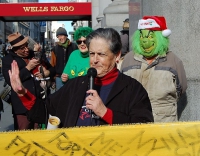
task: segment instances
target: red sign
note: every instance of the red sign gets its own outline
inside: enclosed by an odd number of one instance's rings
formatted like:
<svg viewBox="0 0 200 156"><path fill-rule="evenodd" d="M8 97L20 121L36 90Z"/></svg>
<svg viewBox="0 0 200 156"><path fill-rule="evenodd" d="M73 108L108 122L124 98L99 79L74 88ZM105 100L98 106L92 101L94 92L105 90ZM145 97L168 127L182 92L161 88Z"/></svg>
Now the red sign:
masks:
<svg viewBox="0 0 200 156"><path fill-rule="evenodd" d="M73 3L0 3L0 18L2 18L8 21L19 19L18 17L22 17L21 20L28 20L32 21L31 16L33 16L35 20L38 19L43 19L41 18L42 16L44 21L49 20L56 19L55 16L59 18L57 19L60 20L64 18L69 17L69 19L80 19L84 18L88 19L90 17L91 19L92 10L91 6L91 2L77 2Z"/></svg>

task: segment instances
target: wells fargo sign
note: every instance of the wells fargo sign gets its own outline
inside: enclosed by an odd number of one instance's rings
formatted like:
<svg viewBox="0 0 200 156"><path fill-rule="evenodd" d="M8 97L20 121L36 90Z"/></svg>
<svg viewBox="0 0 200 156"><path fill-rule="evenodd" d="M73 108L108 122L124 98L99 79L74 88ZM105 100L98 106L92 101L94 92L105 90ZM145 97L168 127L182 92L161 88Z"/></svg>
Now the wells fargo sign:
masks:
<svg viewBox="0 0 200 156"><path fill-rule="evenodd" d="M66 16L73 17L70 19L80 19L86 17L86 18L91 17L92 12L91 3L92 2L81 2L71 3L65 2L67 3L0 3L0 17L4 19L5 19L5 21L13 20L11 21L18 20L19 20L18 17L22 17L21 19L23 20L23 18L26 20L31 20L30 18L25 18L25 17L29 17L31 16L36 18L32 20L46 20L44 19L51 20L52 17L57 17L58 20L63 18L63 15L66 19ZM42 17L43 19L40 18Z"/></svg>
<svg viewBox="0 0 200 156"><path fill-rule="evenodd" d="M59 12L68 11L66 12L70 11L74 11L75 7L74 9L74 6L48 6L50 7L47 6L45 7L23 7L24 11L27 12L50 12L48 11L53 12L51 11L55 12Z"/></svg>
<svg viewBox="0 0 200 156"><path fill-rule="evenodd" d="M175 122L173 123L149 124L125 125L90 127L73 128L52 130L39 130L27 131L5 132L0 133L0 156L7 156L60 156L64 155L69 156L102 156L200 156L200 122Z"/></svg>

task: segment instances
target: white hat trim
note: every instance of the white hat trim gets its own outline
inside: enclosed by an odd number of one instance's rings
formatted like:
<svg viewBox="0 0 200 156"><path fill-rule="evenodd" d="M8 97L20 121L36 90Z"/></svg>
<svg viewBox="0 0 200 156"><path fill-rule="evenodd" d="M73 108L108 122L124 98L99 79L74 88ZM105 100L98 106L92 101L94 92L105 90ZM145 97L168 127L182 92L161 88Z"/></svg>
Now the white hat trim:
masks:
<svg viewBox="0 0 200 156"><path fill-rule="evenodd" d="M165 37L166 37L170 36L171 32L171 30L170 29L166 29L162 31L162 35Z"/></svg>
<svg viewBox="0 0 200 156"><path fill-rule="evenodd" d="M153 19L149 19L143 20L145 19L140 19L138 23L138 29L142 29L153 28L157 28L155 27L159 28L160 28L160 27L157 22Z"/></svg>

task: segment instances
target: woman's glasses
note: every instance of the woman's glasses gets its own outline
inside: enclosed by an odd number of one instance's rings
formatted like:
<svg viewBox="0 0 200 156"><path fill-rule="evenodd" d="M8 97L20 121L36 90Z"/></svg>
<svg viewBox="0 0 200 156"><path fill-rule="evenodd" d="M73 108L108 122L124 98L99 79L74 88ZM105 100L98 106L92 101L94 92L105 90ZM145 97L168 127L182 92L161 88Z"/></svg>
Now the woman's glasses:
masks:
<svg viewBox="0 0 200 156"><path fill-rule="evenodd" d="M78 40L75 42L79 45L83 43L82 42L85 44L86 44L86 40Z"/></svg>

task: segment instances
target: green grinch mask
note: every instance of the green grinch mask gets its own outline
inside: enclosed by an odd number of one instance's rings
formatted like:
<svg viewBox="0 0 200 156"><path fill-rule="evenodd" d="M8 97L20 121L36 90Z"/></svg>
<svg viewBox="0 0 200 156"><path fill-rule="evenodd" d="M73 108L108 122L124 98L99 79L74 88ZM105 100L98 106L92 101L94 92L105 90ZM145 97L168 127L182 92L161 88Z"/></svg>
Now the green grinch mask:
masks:
<svg viewBox="0 0 200 156"><path fill-rule="evenodd" d="M146 30L137 30L132 37L132 46L134 53L136 53L142 55L147 58L150 58L158 55L162 56L166 54L167 53L169 40L166 37L162 36L162 32L160 31L154 31L148 30L144 29Z"/></svg>
<svg viewBox="0 0 200 156"><path fill-rule="evenodd" d="M153 53L156 46L156 40L157 42L155 35L153 31L147 30L140 30L140 47L142 51L144 56L148 58L148 57L152 57L154 55Z"/></svg>

